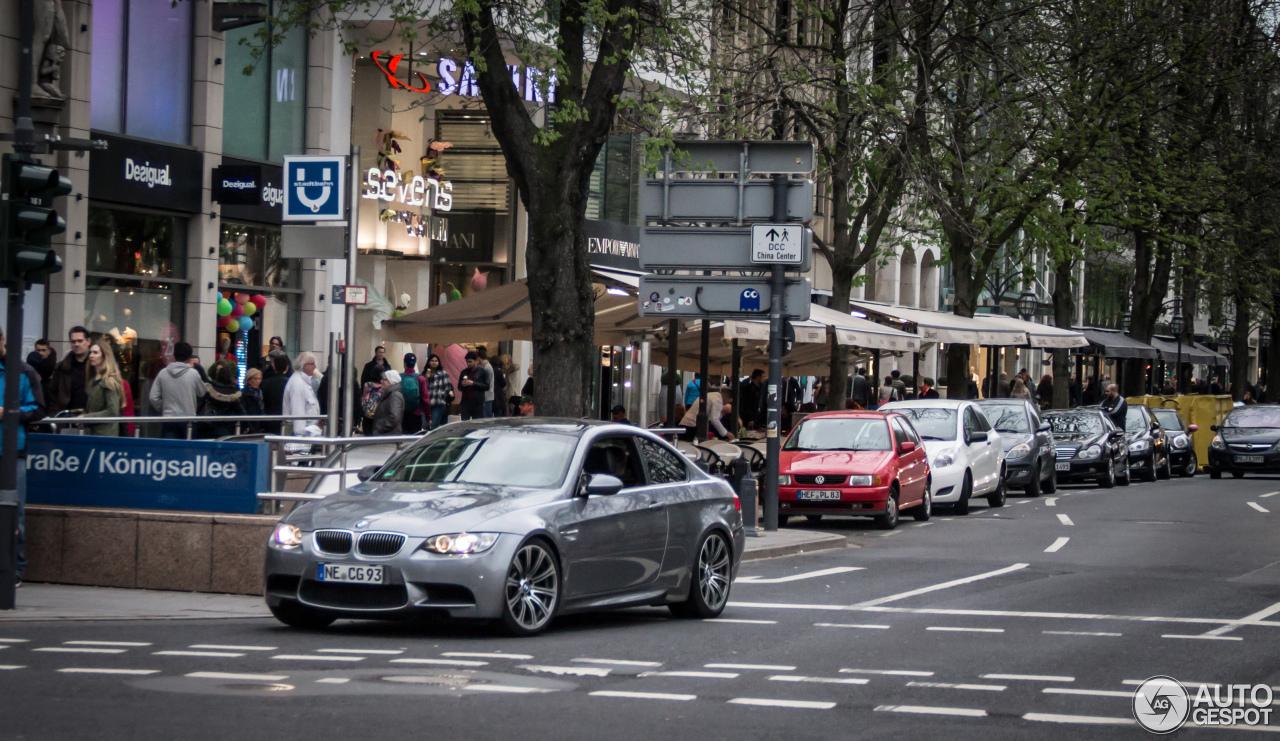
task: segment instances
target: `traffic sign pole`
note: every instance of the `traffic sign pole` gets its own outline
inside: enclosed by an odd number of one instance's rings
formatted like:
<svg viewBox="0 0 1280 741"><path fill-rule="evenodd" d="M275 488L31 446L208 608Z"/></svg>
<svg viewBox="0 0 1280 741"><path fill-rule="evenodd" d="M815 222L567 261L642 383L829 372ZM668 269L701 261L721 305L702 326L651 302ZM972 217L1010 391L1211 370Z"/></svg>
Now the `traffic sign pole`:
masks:
<svg viewBox="0 0 1280 741"><path fill-rule="evenodd" d="M769 402L766 435L766 472L764 514L765 531L774 532L778 530L778 490L780 470L781 414L783 371L783 325L785 293L785 266L775 263L771 268L770 285L771 289L768 392ZM788 175L774 174L772 178L774 201L773 222L782 224L787 218Z"/></svg>

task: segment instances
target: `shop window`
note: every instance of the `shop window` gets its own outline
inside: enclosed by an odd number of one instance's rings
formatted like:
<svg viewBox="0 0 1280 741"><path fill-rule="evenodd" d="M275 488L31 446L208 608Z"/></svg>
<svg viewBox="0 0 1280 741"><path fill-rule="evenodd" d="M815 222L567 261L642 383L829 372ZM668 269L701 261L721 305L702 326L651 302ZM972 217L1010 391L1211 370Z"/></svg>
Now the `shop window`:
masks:
<svg viewBox="0 0 1280 741"><path fill-rule="evenodd" d="M268 288L294 288L299 274L298 261L281 258L281 228L234 223L224 220L221 227L219 261L220 280L223 285L231 287L242 286Z"/></svg>
<svg viewBox="0 0 1280 741"><path fill-rule="evenodd" d="M94 277L90 275L86 281L84 326L89 330L92 337L108 339L115 350L123 378L129 382L133 397L135 414L147 414L147 397L151 383L162 368L173 360L173 345L181 339L185 301L185 285L160 281L134 281Z"/></svg>
<svg viewBox="0 0 1280 741"><path fill-rule="evenodd" d="M638 205L638 151L636 138L630 134L615 134L609 136L599 153L590 180L586 217L590 220L604 220L627 224L636 224L635 212Z"/></svg>
<svg viewBox="0 0 1280 741"><path fill-rule="evenodd" d="M184 278L186 258L185 219L160 214L98 207L89 207L89 235L86 265L89 272L116 276L136 276L140 278Z"/></svg>
<svg viewBox="0 0 1280 741"><path fill-rule="evenodd" d="M188 144L190 139L193 3L173 3L169 0L95 0L93 10L90 124L93 129L179 144Z"/></svg>
<svg viewBox="0 0 1280 741"><path fill-rule="evenodd" d="M441 156L438 165L446 179L454 185L452 211L469 211L484 210L506 215L509 208L509 180L504 157L490 128L488 117L474 114L462 115L455 111L437 111L437 139L452 144Z"/></svg>
<svg viewBox="0 0 1280 741"><path fill-rule="evenodd" d="M286 350L291 356L299 350L300 314L300 290L296 287L300 277L300 261L282 258L280 253L281 231L279 227L237 223L224 220L221 227L219 256L220 290L227 300L244 308L247 304L242 298L260 296L261 308L255 305L247 323L240 319L236 322L237 331L230 332L221 324L219 329L218 358L228 357L238 363L241 381L249 367L263 367L262 359L268 351L271 336L280 336L284 341Z"/></svg>
<svg viewBox="0 0 1280 741"><path fill-rule="evenodd" d="M299 153L304 150L307 32L305 28L294 28L284 33L279 43L265 48L259 58L254 59L253 50L263 44L255 35L261 27L251 26L226 32L226 71L224 88L223 150L224 154L262 160L281 161L284 155ZM243 74L246 68L252 69L249 75ZM274 6L271 13L279 12Z"/></svg>

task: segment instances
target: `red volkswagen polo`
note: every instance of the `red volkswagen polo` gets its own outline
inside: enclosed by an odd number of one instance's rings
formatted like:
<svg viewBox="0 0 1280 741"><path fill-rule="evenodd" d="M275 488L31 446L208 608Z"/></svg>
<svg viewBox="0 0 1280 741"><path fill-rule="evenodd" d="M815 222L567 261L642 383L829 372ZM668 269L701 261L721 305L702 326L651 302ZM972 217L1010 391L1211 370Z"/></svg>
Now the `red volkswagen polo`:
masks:
<svg viewBox="0 0 1280 741"><path fill-rule="evenodd" d="M930 470L924 446L908 418L894 412L838 411L807 415L795 428L783 444L780 463L779 524L784 524L791 515L805 515L813 522L825 515L872 517L879 529L893 529L897 525L900 511L910 509L916 520L927 521L931 514Z"/></svg>

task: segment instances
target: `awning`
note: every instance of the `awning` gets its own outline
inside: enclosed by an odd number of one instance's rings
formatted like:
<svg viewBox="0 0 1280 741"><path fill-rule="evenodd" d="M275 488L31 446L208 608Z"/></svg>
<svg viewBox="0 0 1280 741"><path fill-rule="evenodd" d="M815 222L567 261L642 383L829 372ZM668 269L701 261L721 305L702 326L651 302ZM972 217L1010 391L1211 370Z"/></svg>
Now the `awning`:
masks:
<svg viewBox="0 0 1280 741"><path fill-rule="evenodd" d="M1077 350L1078 354L1091 355L1100 355L1112 358L1142 358L1153 359L1157 357L1156 348L1136 340L1117 330L1113 330L1086 327L1075 330L1083 335L1088 341L1088 347Z"/></svg>
<svg viewBox="0 0 1280 741"><path fill-rule="evenodd" d="M876 349L897 352L919 352L921 342L917 335L888 327L823 306L815 304L810 307L810 319L803 322L792 322L797 343L823 343L827 341L827 327L835 333L838 344L868 349ZM725 337L761 342L767 342L769 331L768 322L753 320L730 320L725 322Z"/></svg>
<svg viewBox="0 0 1280 741"><path fill-rule="evenodd" d="M990 320L988 316L963 317L952 313L910 308L867 301L851 301L851 305L859 311L891 320L915 325L917 332L923 342L956 343L987 346L1023 346L1028 344L1026 330Z"/></svg>
<svg viewBox="0 0 1280 741"><path fill-rule="evenodd" d="M1003 315L992 315L984 314L976 317L988 322L1026 332L1029 346L1035 348L1063 349L1088 346L1089 340L1078 330L1058 327L1051 325L1041 324Z"/></svg>
<svg viewBox="0 0 1280 741"><path fill-rule="evenodd" d="M1227 364L1226 358L1200 345L1183 343L1181 347L1181 362L1199 365L1223 365ZM1177 361L1179 347L1175 338L1161 337L1153 337L1151 344L1160 354L1163 360L1168 363Z"/></svg>

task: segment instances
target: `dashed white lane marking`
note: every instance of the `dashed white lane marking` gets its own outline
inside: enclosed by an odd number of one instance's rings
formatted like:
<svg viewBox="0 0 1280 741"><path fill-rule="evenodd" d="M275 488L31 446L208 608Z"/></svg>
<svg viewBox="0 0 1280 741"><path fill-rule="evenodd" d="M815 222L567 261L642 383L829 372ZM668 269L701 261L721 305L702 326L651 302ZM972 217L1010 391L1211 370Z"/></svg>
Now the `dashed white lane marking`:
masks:
<svg viewBox="0 0 1280 741"><path fill-rule="evenodd" d="M759 576L739 576L734 583L763 584L770 584L785 583L861 570L865 570L865 567L845 567L836 567L782 577L766 578Z"/></svg>
<svg viewBox="0 0 1280 741"><path fill-rule="evenodd" d="M561 676L583 676L606 677L612 672L610 668L579 666L523 665L519 665L518 668L537 673L543 673Z"/></svg>
<svg viewBox="0 0 1280 741"><path fill-rule="evenodd" d="M1022 716L1023 720L1042 722L1069 724L1102 725L1134 725L1135 721L1131 718L1071 715L1041 713L1028 713Z"/></svg>
<svg viewBox="0 0 1280 741"><path fill-rule="evenodd" d="M272 657L272 659L279 660L321 661L333 661L354 662L363 661L365 657L353 656L331 655L311 655L289 654L280 654Z"/></svg>
<svg viewBox="0 0 1280 741"><path fill-rule="evenodd" d="M1189 688L1210 687L1219 687L1221 683L1216 683L1196 682L1179 680L1179 683ZM1149 680L1127 679L1122 681L1122 685L1135 686L1140 686Z"/></svg>
<svg viewBox="0 0 1280 741"><path fill-rule="evenodd" d="M1218 618L1209 618L1091 614L1026 611L1007 611L943 608L923 608L871 607L865 611L917 614L978 616L1041 618L1053 618L1114 621L1168 623L1180 623L1214 625L1230 624L1237 621ZM1259 621L1250 624L1269 627L1280 627L1280 621Z"/></svg>
<svg viewBox="0 0 1280 741"><path fill-rule="evenodd" d="M697 695L683 694L659 693L624 691L602 690L590 692L588 696L618 698L641 699L676 701L689 701L697 699Z"/></svg>
<svg viewBox="0 0 1280 741"><path fill-rule="evenodd" d="M699 678L730 679L737 678L739 673L723 672L683 671L678 670L676 671L652 672L643 672L636 676L643 677L659 676L668 677Z"/></svg>
<svg viewBox="0 0 1280 741"><path fill-rule="evenodd" d="M1051 688L1041 690L1045 694L1081 695L1088 696L1133 698L1135 692L1131 691L1121 691L1099 690L1071 688Z"/></svg>
<svg viewBox="0 0 1280 741"><path fill-rule="evenodd" d="M1014 681L1065 682L1074 682L1076 678L1069 676L1041 675L1007 674L994 673L984 674L979 678L988 679Z"/></svg>
<svg viewBox="0 0 1280 741"><path fill-rule="evenodd" d="M43 647L33 649L34 651L43 652L76 653L118 654L125 653L127 649L119 648L92 648L86 647L82 648L68 647Z"/></svg>
<svg viewBox="0 0 1280 741"><path fill-rule="evenodd" d="M655 662L611 659L584 658L573 658L572 662L580 663L644 667L660 667L663 662Z"/></svg>
<svg viewBox="0 0 1280 741"><path fill-rule="evenodd" d="M240 651L275 651L278 647L270 646L225 645L221 644L194 644L188 647L192 649L215 650Z"/></svg>
<svg viewBox="0 0 1280 741"><path fill-rule="evenodd" d="M774 707L798 709L830 709L836 706L836 702L816 701L788 700L768 698L735 698L728 701L729 704L733 704L766 707Z"/></svg>
<svg viewBox="0 0 1280 741"><path fill-rule="evenodd" d="M1069 542L1070 538L1068 537L1058 537L1053 544L1046 548L1044 552L1049 553L1053 553L1057 552Z"/></svg>
<svg viewBox="0 0 1280 741"><path fill-rule="evenodd" d="M1160 637L1171 639L1192 639L1207 640L1230 641L1242 641L1243 638L1235 636L1209 635L1208 634L1198 635L1170 634L1164 634Z"/></svg>
<svg viewBox="0 0 1280 741"><path fill-rule="evenodd" d="M900 670L880 670L858 669L843 668L838 671L841 673L866 674L897 676L928 677L934 676L934 672L930 671Z"/></svg>
<svg viewBox="0 0 1280 741"><path fill-rule="evenodd" d="M1056 506L1057 501L1058 497L1049 497L1045 499L1045 506Z"/></svg>
<svg viewBox="0 0 1280 741"><path fill-rule="evenodd" d="M153 655L162 656L204 657L215 658L235 658L247 655L241 652L190 651L168 650L153 652Z"/></svg>
<svg viewBox="0 0 1280 741"><path fill-rule="evenodd" d="M980 709L926 706L904 705L882 705L874 708L875 711L917 714L971 717L987 717L987 711Z"/></svg>
<svg viewBox="0 0 1280 741"><path fill-rule="evenodd" d="M778 621L768 620L736 619L719 618L713 618L709 619L705 619L701 622L740 624L765 625L775 625Z"/></svg>
<svg viewBox="0 0 1280 741"><path fill-rule="evenodd" d="M1074 524L1069 516L1065 514L1058 514L1057 517L1061 523L1066 526L1073 526Z"/></svg>
<svg viewBox="0 0 1280 741"><path fill-rule="evenodd" d="M537 687L498 685L470 685L462 687L465 690L501 693L524 694L551 692L552 690Z"/></svg>
<svg viewBox="0 0 1280 741"><path fill-rule="evenodd" d="M778 665L736 664L728 663L710 663L704 665L704 668L713 669L752 670L775 671L794 671L796 666Z"/></svg>
<svg viewBox="0 0 1280 741"><path fill-rule="evenodd" d="M289 675L268 674L229 673L221 672L201 672L187 673L185 676L190 678L255 681L255 680L268 681L279 681L287 679Z"/></svg>
<svg viewBox="0 0 1280 741"><path fill-rule="evenodd" d="M447 657L468 658L522 660L531 660L535 657L531 655L521 654L495 653L471 652L445 652L440 655Z"/></svg>
<svg viewBox="0 0 1280 741"><path fill-rule="evenodd" d="M62 645L93 646L118 647L144 647L153 645L149 642L134 642L112 641L79 640L73 641L64 641Z"/></svg>
<svg viewBox="0 0 1280 741"><path fill-rule="evenodd" d="M930 626L925 629L929 631L958 632L998 633L1006 632L1001 628L977 628L965 627L943 626Z"/></svg>
<svg viewBox="0 0 1280 741"><path fill-rule="evenodd" d="M125 669L103 668L64 668L57 671L63 673L103 674L110 675L146 675L158 673L161 670L147 669Z"/></svg>
<svg viewBox="0 0 1280 741"><path fill-rule="evenodd" d="M26 668L25 665L0 665L0 670L8 671L9 670L16 670Z"/></svg>
<svg viewBox="0 0 1280 741"><path fill-rule="evenodd" d="M1251 507L1260 512L1265 513L1269 513L1269 510L1263 507L1256 502L1250 501L1246 503Z"/></svg>
<svg viewBox="0 0 1280 741"><path fill-rule="evenodd" d="M857 609L880 605L932 592L966 584L1006 574L1026 568L1030 565L1022 562L1011 566L950 581L901 593L859 603L851 607Z"/></svg>
<svg viewBox="0 0 1280 741"><path fill-rule="evenodd" d="M1120 637L1124 634L1116 632L1096 632L1043 630L1042 633L1046 635L1061 635L1084 636L1107 637Z"/></svg>
<svg viewBox="0 0 1280 741"><path fill-rule="evenodd" d="M1258 498L1266 498L1274 496L1280 494L1280 490L1267 493L1263 494Z"/></svg>
<svg viewBox="0 0 1280 741"><path fill-rule="evenodd" d="M819 683L842 684L864 685L868 683L869 679L852 677L850 678L837 678L815 677L792 675L775 675L767 678L772 681L779 681L805 683Z"/></svg>
<svg viewBox="0 0 1280 741"><path fill-rule="evenodd" d="M29 639L15 638L0 638L0 643L24 643L29 642Z"/></svg>
<svg viewBox="0 0 1280 741"><path fill-rule="evenodd" d="M814 623L815 627L845 628L848 629L869 629L886 630L892 626L881 624L854 624L832 623Z"/></svg>
<svg viewBox="0 0 1280 741"><path fill-rule="evenodd" d="M879 537L889 537L897 535L903 531L897 530L879 534Z"/></svg>
<svg viewBox="0 0 1280 741"><path fill-rule="evenodd" d="M920 528L930 526L935 523L929 522L921 522L919 523L914 523L913 527Z"/></svg>
<svg viewBox="0 0 1280 741"><path fill-rule="evenodd" d="M485 661L453 659L404 658L392 659L388 663L456 666L473 667L487 666L489 662Z"/></svg>
<svg viewBox="0 0 1280 741"><path fill-rule="evenodd" d="M367 655L397 655L405 652L401 649L394 650L386 649L358 649L336 648L322 648L317 650L318 653L360 654Z"/></svg>
<svg viewBox="0 0 1280 741"><path fill-rule="evenodd" d="M1256 624L1268 617L1280 611L1280 601L1264 609L1244 617L1231 623L1206 632L1205 636L1221 636L1235 629L1244 625Z"/></svg>
<svg viewBox="0 0 1280 741"><path fill-rule="evenodd" d="M344 684L349 682L351 678L331 677L323 678L316 680L316 683L334 684Z"/></svg>
<svg viewBox="0 0 1280 741"><path fill-rule="evenodd" d="M909 681L906 686L913 687L955 689L962 690L985 691L993 691L998 692L1006 690L1008 686L1000 685L930 682Z"/></svg>

